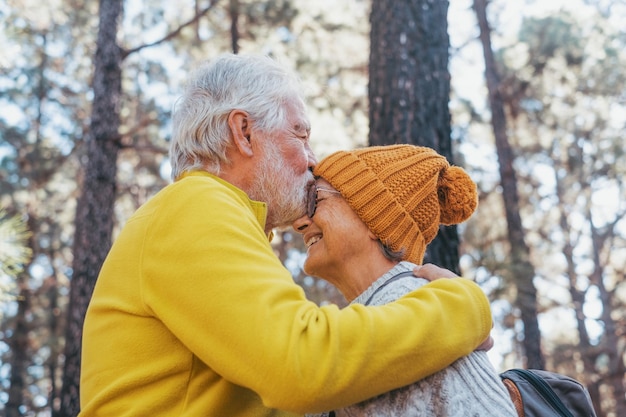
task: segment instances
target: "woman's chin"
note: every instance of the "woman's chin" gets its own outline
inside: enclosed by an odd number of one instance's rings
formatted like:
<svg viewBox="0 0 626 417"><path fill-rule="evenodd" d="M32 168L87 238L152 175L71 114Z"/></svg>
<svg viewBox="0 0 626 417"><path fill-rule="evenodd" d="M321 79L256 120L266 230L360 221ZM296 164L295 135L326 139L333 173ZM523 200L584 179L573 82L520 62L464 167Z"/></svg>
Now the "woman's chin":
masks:
<svg viewBox="0 0 626 417"><path fill-rule="evenodd" d="M318 273L317 273L319 269L316 264L315 260L310 258L310 256L308 256L304 263L303 268L303 270L307 275L315 277L319 277Z"/></svg>

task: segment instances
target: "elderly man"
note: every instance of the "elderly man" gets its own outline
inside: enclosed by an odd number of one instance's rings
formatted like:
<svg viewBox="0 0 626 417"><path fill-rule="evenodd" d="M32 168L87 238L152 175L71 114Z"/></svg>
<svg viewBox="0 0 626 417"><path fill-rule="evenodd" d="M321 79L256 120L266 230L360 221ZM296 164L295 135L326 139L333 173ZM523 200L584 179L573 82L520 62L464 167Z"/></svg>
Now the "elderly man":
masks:
<svg viewBox="0 0 626 417"><path fill-rule="evenodd" d="M298 79L268 57L223 55L196 70L174 112L171 157L174 181L135 212L118 236L102 268L85 321L81 385L81 416L289 416L337 408L416 381L446 366L475 349L488 335L492 324L488 301L479 287L466 279L442 279L431 283L429 291L416 291L386 307L319 307L309 301L274 254L269 241L272 228L288 225L306 212L307 188L313 181L311 170L316 162L309 141L309 123ZM453 330L441 323L455 323Z"/></svg>

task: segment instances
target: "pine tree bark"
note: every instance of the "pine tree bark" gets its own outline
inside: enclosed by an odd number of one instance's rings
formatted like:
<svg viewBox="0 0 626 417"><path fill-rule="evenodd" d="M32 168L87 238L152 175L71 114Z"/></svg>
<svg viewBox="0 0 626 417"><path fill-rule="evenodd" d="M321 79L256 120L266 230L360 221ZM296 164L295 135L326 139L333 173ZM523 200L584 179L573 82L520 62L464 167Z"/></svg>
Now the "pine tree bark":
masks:
<svg viewBox="0 0 626 417"><path fill-rule="evenodd" d="M525 242L525 233L522 225L516 174L513 166L514 160L513 150L508 140L504 102L499 89L499 79L491 45L490 30L487 19L486 10L487 0L474 0L474 8L477 16L480 29L480 38L483 48L485 63L485 75L489 96L489 101L492 118L492 126L495 138L507 224L507 232L511 250L511 275L517 287L517 305L521 313L521 317L524 327L524 338L522 342L526 357L526 364L527 368L543 369L545 365L540 342L541 336L537 318L537 292L533 282L535 271L530 261L530 251Z"/></svg>
<svg viewBox="0 0 626 417"><path fill-rule="evenodd" d="M404 143L432 147L452 162L450 115L449 109L450 77L448 69L449 53L449 41L447 21L448 1L438 0L378 0L371 3L371 41L369 67L369 117L370 123L369 144L373 146ZM458 235L456 227L441 227L435 240L429 245L425 260L459 273Z"/></svg>
<svg viewBox="0 0 626 417"><path fill-rule="evenodd" d="M10 361L11 373L9 381L10 385L7 391L8 396L8 400L5 406L6 417L19 417L23 415L20 409L24 401L24 392L27 386L25 381L26 369L28 365L28 338L29 328L26 316L29 310L30 292L26 285L27 278L25 273L21 273L18 278L19 294L16 301L17 305L17 313L15 319L15 326L12 334L9 340L9 344L12 354Z"/></svg>
<svg viewBox="0 0 626 417"><path fill-rule="evenodd" d="M121 91L121 72L122 52L116 41L119 21L122 15L123 5L122 0L101 0L99 7L99 30L96 48L93 88L94 95L91 121L86 143L87 149L85 158L84 177L81 189L82 193L77 204L75 226L73 270L68 311L68 320L65 341L65 360L60 409L55 413L55 417L75 417L80 410L79 397L81 339L84 319L100 268L111 246L114 215L113 207L115 199L118 147L118 131L120 124L119 108Z"/></svg>

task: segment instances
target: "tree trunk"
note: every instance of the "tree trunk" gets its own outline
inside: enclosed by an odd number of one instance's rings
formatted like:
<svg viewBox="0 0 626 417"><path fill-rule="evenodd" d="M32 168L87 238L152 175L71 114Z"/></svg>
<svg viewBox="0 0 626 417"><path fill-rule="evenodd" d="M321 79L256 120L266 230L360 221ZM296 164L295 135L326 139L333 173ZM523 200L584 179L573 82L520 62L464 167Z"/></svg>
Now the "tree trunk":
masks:
<svg viewBox="0 0 626 417"><path fill-rule="evenodd" d="M577 350L580 354L583 365L583 370L582 374L585 382L598 417L604 416L601 409L601 393L599 389L599 385L595 383L593 376L597 375L596 364L598 354L596 349L592 346L585 322L586 318L584 311L584 304L587 291L589 287L584 291L578 289L578 279L579 275L576 271L575 250L574 244L577 240L577 236L572 236L573 229L567 217L566 208L568 204L565 197L565 188L569 185L564 183L557 175L555 175L556 193L558 200L560 209L559 224L564 236L564 243L562 252L567 264L566 275L569 281L569 291L576 320L577 328L579 339ZM555 174L558 172L558 168L555 167Z"/></svg>
<svg viewBox="0 0 626 417"><path fill-rule="evenodd" d="M234 54L239 54L239 38L240 38L238 26L239 16L239 0L230 0L229 6L229 10L231 21L231 49Z"/></svg>
<svg viewBox="0 0 626 417"><path fill-rule="evenodd" d="M369 144L373 146L404 143L432 147L452 163L450 115L449 111L450 77L448 70L449 50L449 39L447 31L448 1L416 0L382 0L372 2L371 20L371 42L369 66L369 115L370 123ZM424 262L431 262L459 273L458 236L456 227L440 227L438 237L429 245Z"/></svg>
<svg viewBox="0 0 626 417"><path fill-rule="evenodd" d="M624 377L626 373L626 367L624 363L624 357L625 349L620 338L623 334L620 324L615 321L612 308L614 304L613 298L614 292L607 288L603 279L605 275L604 268L600 254L606 245L607 237L614 234L607 232L603 233L594 226L590 205L588 207L587 218L589 219L592 239L592 258L594 262L594 268L590 277L592 283L596 285L599 291L603 307L600 318L604 326L604 353L608 360L607 371L601 379L604 385L608 387L615 402L614 404L615 416L626 416L626 391L624 387ZM591 201L591 193L587 193L587 201Z"/></svg>
<svg viewBox="0 0 626 417"><path fill-rule="evenodd" d="M489 101L492 117L492 126L495 138L507 224L508 240L511 247L511 274L517 288L517 305L521 312L521 317L524 327L524 337L523 344L528 368L543 369L545 365L540 343L541 336L537 318L537 295L533 280L535 273L534 268L530 262L530 251L525 242L525 234L521 222L519 198L516 175L513 165L514 161L513 151L508 140L504 102L499 90L499 79L491 45L490 32L486 12L486 0L474 0L474 8L477 16L480 29L480 38L483 48L485 63L485 75L489 96Z"/></svg>
<svg viewBox="0 0 626 417"><path fill-rule="evenodd" d="M50 355L47 359L47 366L50 380L49 399L48 404L53 405L60 394L57 385L57 375L60 352L59 343L60 314L59 301L59 284L55 273L51 278L51 284L46 293L48 304L49 313L48 324L52 342L50 345Z"/></svg>
<svg viewBox="0 0 626 417"><path fill-rule="evenodd" d="M10 362L11 369L10 380L10 385L8 391L8 400L6 404L6 417L18 417L22 416L20 408L24 402L24 392L27 387L25 381L26 369L28 365L28 338L29 328L26 317L29 310L30 292L26 284L27 278L25 273L20 273L18 278L19 294L17 298L17 313L15 319L15 326L12 334L9 340L9 344L12 354Z"/></svg>
<svg viewBox="0 0 626 417"><path fill-rule="evenodd" d="M59 417L72 417L78 414L80 407L79 401L80 361L82 330L86 310L92 294L99 271L111 245L114 220L113 204L115 200L118 145L118 130L120 123L119 106L121 91L121 72L122 52L116 42L117 31L123 8L122 0L101 0L99 14L100 21L95 60L95 70L93 82L94 97L90 129L87 139L87 147L86 162L82 193L77 205L73 253L74 257L66 337L64 370L60 409L55 415Z"/></svg>

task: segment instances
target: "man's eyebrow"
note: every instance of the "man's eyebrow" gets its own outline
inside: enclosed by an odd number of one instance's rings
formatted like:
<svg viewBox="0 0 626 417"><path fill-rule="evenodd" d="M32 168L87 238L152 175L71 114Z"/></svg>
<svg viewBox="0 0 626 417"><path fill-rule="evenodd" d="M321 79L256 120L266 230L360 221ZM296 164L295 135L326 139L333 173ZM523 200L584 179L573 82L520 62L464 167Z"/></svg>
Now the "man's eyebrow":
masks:
<svg viewBox="0 0 626 417"><path fill-rule="evenodd" d="M296 123L293 127L295 131L303 131L310 132L311 128L310 124L308 123Z"/></svg>

